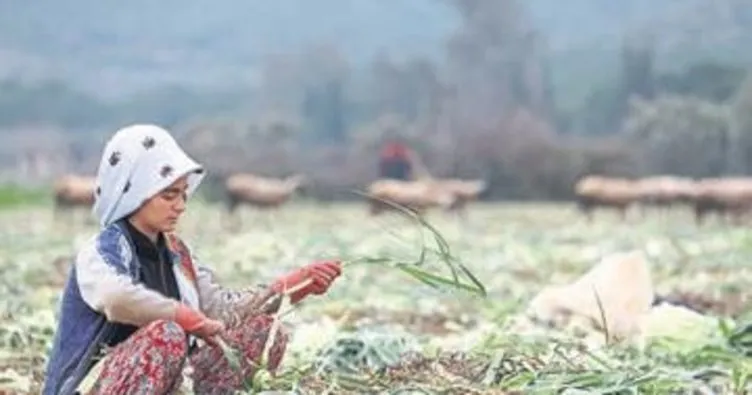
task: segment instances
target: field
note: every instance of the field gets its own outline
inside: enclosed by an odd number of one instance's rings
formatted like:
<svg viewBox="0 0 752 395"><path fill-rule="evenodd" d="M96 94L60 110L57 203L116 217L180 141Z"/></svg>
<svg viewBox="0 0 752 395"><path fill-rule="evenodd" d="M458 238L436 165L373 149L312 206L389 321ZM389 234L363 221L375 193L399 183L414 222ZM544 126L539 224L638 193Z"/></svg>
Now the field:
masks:
<svg viewBox="0 0 752 395"><path fill-rule="evenodd" d="M752 388L749 378L752 368L745 342L730 335L747 323L752 241L746 228L731 228L715 223L698 228L687 213L676 212L666 216L635 217L623 224L605 212L590 225L568 205L518 204L480 204L471 207L467 221L432 212L427 219L447 241L452 253L483 282L488 294L485 298L446 285L435 289L397 269L383 265L351 265L326 295L309 299L282 319L294 334L279 377L262 383L267 389L290 390L294 386L304 393L418 393L451 394L558 393L569 387L568 394L601 393L742 393ZM317 258L340 256L349 260L370 257L409 262L419 259L424 241L435 250L432 234L402 215L369 218L362 204L314 206L300 203L274 214L245 211L243 229L235 233L222 230L217 207L200 204L191 205L180 230L202 260L213 267L228 287L271 281L275 276ZM49 207L39 206L0 211L0 235L2 321L0 325L0 393L38 393L55 317L57 299L65 277L67 260L77 244L94 234L94 225L53 223ZM689 340L645 343L640 347L604 343L601 332L580 334L537 325L524 318L526 305L545 285L573 280L609 253L641 248L648 255L657 292L680 299L702 311L708 319L694 324L700 336L685 328L679 332ZM433 272L452 278L436 256L428 253L425 264ZM681 323L667 318L669 329Z"/></svg>

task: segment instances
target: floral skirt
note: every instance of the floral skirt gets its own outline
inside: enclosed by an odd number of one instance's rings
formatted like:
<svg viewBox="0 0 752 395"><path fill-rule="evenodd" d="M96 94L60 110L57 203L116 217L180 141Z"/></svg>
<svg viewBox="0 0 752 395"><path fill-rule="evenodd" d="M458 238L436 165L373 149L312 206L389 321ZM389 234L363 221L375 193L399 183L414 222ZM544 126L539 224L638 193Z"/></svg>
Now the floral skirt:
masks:
<svg viewBox="0 0 752 395"><path fill-rule="evenodd" d="M242 352L239 371L230 366L222 351L219 347L204 344L189 355L185 332L176 323L167 321L156 321L140 329L108 353L92 389L86 394L175 394L182 384L183 370L187 363L192 365L193 392L197 394L230 394L242 388L244 382L255 373L261 360L273 320L268 314L248 318L242 325L226 331L223 337L228 345L238 353ZM274 373L282 359L288 339L288 334L282 330L277 332L274 344L270 348L266 369Z"/></svg>

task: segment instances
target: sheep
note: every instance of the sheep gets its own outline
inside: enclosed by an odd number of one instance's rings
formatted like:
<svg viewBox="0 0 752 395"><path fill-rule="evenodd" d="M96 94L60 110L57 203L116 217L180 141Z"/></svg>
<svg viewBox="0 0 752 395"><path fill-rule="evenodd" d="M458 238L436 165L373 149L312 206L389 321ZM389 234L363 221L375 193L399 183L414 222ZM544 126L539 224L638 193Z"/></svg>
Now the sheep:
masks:
<svg viewBox="0 0 752 395"><path fill-rule="evenodd" d="M689 178L670 176L653 176L640 179L636 182L639 196L637 200L642 204L643 210L648 206L655 206L668 210L676 204L688 204L692 202L695 197L696 189L695 181Z"/></svg>
<svg viewBox="0 0 752 395"><path fill-rule="evenodd" d="M468 202L476 200L481 193L486 190L487 186L486 181L482 180L443 179L436 180L442 188L455 195L455 201L447 209L451 211L457 212L463 215Z"/></svg>
<svg viewBox="0 0 752 395"><path fill-rule="evenodd" d="M237 173L226 177L224 182L225 200L227 212L230 216L235 213L238 207L243 204L249 205L258 209L269 210L278 208L289 201L295 192L302 186L306 179L303 175L295 174L282 179L269 178L247 173ZM235 215L236 227L241 226L241 219L240 215Z"/></svg>
<svg viewBox="0 0 752 395"><path fill-rule="evenodd" d="M375 181L368 186L367 192L370 197L370 213L376 216L390 206L382 201L382 200L401 205L420 213L431 207L439 207L447 209L454 204L457 199L455 193L446 189L439 183L431 179L412 181L408 181L389 179L381 179Z"/></svg>
<svg viewBox="0 0 752 395"><path fill-rule="evenodd" d="M71 209L78 207L91 208L95 201L96 179L91 177L73 174L68 174L60 177L53 183L54 201L53 211L56 218L61 211Z"/></svg>
<svg viewBox="0 0 752 395"><path fill-rule="evenodd" d="M626 213L629 207L638 200L638 191L636 183L632 180L621 178L612 178L594 175L584 177L577 182L574 188L578 207L581 211L587 215L588 220L592 221L592 211L598 207L609 207L617 209L620 212L622 220L626 219Z"/></svg>
<svg viewBox="0 0 752 395"><path fill-rule="evenodd" d="M725 215L725 208L723 204L713 196L715 190L719 189L721 178L705 178L698 181L695 186L696 191L694 200L693 201L693 206L695 217L695 221L697 225L702 225L707 214L712 213L717 213L722 219Z"/></svg>
<svg viewBox="0 0 752 395"><path fill-rule="evenodd" d="M723 218L725 215L730 214L734 223L739 224L742 215L746 213L752 206L752 178L740 177L736 178L731 177L727 178L711 178L703 179L697 182L695 196L693 201L695 214L695 220L698 225L702 224L705 216L711 212L716 212Z"/></svg>
<svg viewBox="0 0 752 395"><path fill-rule="evenodd" d="M238 206L245 203L258 208L262 208L266 209L277 208L289 201L292 196L305 181L305 177L299 174L295 174L282 179L277 179L262 177L257 175L244 173L230 175L225 181L225 188L227 199L227 209L232 214Z"/></svg>

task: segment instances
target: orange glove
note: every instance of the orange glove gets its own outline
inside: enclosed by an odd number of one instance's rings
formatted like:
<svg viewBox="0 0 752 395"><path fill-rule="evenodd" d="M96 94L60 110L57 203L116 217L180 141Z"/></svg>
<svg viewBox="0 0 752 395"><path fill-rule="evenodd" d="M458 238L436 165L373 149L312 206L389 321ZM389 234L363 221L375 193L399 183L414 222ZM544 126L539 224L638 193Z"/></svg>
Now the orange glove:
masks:
<svg viewBox="0 0 752 395"><path fill-rule="evenodd" d="M293 304L297 303L310 294L315 294L319 295L323 294L327 291L331 284L341 273L341 262L336 261L329 261L315 262L305 266L279 279L272 284L272 288L275 292L280 293L296 287L305 282L310 280L309 284L291 294L290 297Z"/></svg>
<svg viewBox="0 0 752 395"><path fill-rule="evenodd" d="M213 337L221 332L224 328L222 322L208 318L200 312L182 303L180 303L176 311L174 321L184 329L188 333L201 338L208 343L214 345Z"/></svg>

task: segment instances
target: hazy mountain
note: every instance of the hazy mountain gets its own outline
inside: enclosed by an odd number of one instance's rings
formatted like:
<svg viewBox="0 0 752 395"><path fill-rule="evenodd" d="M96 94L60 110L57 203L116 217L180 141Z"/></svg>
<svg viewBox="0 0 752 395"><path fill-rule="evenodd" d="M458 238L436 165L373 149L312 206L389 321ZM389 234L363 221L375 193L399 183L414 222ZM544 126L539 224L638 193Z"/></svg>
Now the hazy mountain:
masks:
<svg viewBox="0 0 752 395"><path fill-rule="evenodd" d="M100 0L70 0L55 2L0 0L0 77L29 78L61 78L104 94L123 93L163 83L229 85L255 82L258 63L266 54L299 50L312 43L329 42L338 44L356 64L368 62L376 51L387 48L396 57L423 55L441 59L445 39L459 19L447 0L263 0L185 1L172 0L119 2ZM664 41L681 29L674 26L677 20L692 22L687 13L700 0L635 0L616 2L609 0L527 0L532 21L543 33L562 70L576 70L586 74L613 63L624 29L640 30L648 26L660 29ZM611 54L609 59L599 54Z"/></svg>

